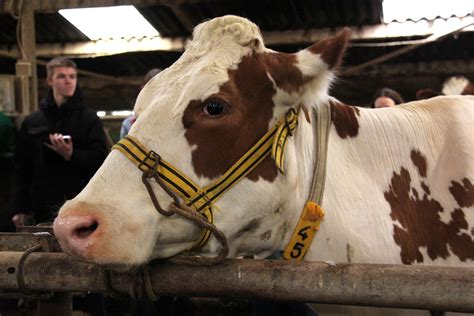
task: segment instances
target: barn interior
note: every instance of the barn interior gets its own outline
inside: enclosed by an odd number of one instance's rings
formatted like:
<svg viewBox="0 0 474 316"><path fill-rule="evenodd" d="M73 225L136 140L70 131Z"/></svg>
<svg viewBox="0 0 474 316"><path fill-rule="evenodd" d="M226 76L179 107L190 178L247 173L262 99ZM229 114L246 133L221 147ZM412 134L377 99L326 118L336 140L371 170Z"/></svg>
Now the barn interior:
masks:
<svg viewBox="0 0 474 316"><path fill-rule="evenodd" d="M118 141L121 122L133 108L143 76L152 68L166 68L173 64L182 54L195 26L202 22L222 15L231 14L249 18L260 27L267 47L282 52L296 52L320 40L336 34L345 26L351 29L350 43L336 81L331 88L330 94L347 104L369 107L375 91L386 86L398 91L406 101L415 100L417 91L426 88L440 91L444 81L451 76L464 76L474 83L474 0L394 0L398 9L396 13L384 7L391 0L151 0L0 0L0 113L5 113L18 127L23 117L38 109L38 101L47 95L45 63L56 56L69 57L76 62L79 72L79 83L84 93L87 105L96 111L103 121L111 143ZM105 37L92 39L67 20L59 11L69 9L111 7L133 5L158 34L111 38ZM11 164L1 164L0 169L0 231L11 222L10 205L10 193L13 177ZM441 3L448 3L453 10L460 3L459 10L432 11ZM104 16L102 24L106 24L108 16Z"/></svg>

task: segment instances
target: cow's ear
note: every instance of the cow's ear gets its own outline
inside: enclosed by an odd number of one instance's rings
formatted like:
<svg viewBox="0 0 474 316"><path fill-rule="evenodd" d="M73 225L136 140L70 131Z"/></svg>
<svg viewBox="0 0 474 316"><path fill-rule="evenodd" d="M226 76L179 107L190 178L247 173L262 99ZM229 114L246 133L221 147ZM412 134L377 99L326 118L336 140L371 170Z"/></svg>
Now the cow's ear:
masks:
<svg viewBox="0 0 474 316"><path fill-rule="evenodd" d="M251 41L251 46L253 50L259 52L263 50L264 46L262 42L259 38L256 38Z"/></svg>
<svg viewBox="0 0 474 316"><path fill-rule="evenodd" d="M311 46L305 49L304 51L309 52L318 56L327 64L329 69L334 69L338 68L341 64L343 56L345 52L349 41L350 33L349 28L344 28L334 36L317 42Z"/></svg>
<svg viewBox="0 0 474 316"><path fill-rule="evenodd" d="M441 95L443 94L441 93L429 88L425 88L427 89L421 89L417 91L416 95L416 99L419 100L427 99Z"/></svg>

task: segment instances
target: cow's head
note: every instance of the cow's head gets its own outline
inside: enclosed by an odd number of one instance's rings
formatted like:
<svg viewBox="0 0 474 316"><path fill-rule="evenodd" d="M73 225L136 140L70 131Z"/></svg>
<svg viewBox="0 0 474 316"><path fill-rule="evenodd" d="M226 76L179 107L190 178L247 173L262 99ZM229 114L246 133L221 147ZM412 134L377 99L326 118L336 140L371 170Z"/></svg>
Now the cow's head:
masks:
<svg viewBox="0 0 474 316"><path fill-rule="evenodd" d="M348 31L344 30L334 37L319 42L295 54L278 53L264 47L261 35L256 25L245 19L234 16L224 16L201 24L194 30L193 39L180 59L149 82L140 93L135 108L138 117L129 133L149 149L154 151L197 185L203 187L221 175L254 145L289 109L303 106L307 109L327 100L327 92L333 76L333 69L338 66L348 41ZM142 173L121 151L113 150L86 188L75 198L63 206L54 224L55 233L65 251L92 262L110 264L138 265L151 259L169 257L191 248L199 237L202 230L191 221L176 215L165 217L157 212L141 179ZM286 147L285 175L278 171L273 160L268 157L213 204L215 225L228 237L231 257L249 253L265 255L277 250L289 229L289 207L296 195L291 194L298 190L296 139L290 138ZM160 204L166 209L173 200L153 181L153 189ZM200 251L203 256L218 252L219 244L212 238ZM308 124L301 111L299 124Z"/></svg>

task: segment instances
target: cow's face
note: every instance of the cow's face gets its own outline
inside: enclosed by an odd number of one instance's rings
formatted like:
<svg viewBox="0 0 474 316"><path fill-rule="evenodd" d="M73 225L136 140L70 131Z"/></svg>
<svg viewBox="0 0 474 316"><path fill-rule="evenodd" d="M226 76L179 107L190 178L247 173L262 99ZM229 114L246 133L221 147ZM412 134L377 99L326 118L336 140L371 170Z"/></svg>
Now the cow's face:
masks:
<svg viewBox="0 0 474 316"><path fill-rule="evenodd" d="M334 38L322 41L296 54L276 53L265 48L258 30L254 24L242 18L227 16L201 24L194 32L194 39L180 60L151 80L141 92L135 107L138 117L129 134L140 140L148 149L153 150L199 186L205 186L221 175L264 135L289 108L303 105L309 107L325 98L332 74L331 69L338 65L348 40L348 32L344 31ZM164 217L157 212L141 180L141 171L119 151L114 150L84 190L74 199L63 206L55 223L55 232L64 250L89 261L106 264L137 265L154 258L172 256L192 247L201 231L195 224L179 216ZM296 186L296 159L288 152L296 150L291 138L287 147L286 176L278 172L273 161L268 157L255 169L222 196L214 205L215 224L229 239L231 255L240 255L248 253L268 253L278 247L285 234L275 229L289 230L286 209L288 197ZM173 200L154 182L153 188L161 205L166 209ZM216 253L220 245L212 239L200 252L205 255Z"/></svg>

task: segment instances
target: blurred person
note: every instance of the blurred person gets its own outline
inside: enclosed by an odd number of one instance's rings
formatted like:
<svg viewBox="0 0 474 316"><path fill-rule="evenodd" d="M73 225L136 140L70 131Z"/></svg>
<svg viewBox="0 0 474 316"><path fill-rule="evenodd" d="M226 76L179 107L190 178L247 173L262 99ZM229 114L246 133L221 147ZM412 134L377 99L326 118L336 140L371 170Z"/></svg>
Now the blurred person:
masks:
<svg viewBox="0 0 474 316"><path fill-rule="evenodd" d="M399 93L392 89L388 88L382 88L375 93L372 99L371 106L371 107L376 108L391 107L405 102L401 95Z"/></svg>
<svg viewBox="0 0 474 316"><path fill-rule="evenodd" d="M107 154L106 139L101 122L95 112L84 105L81 90L77 83L77 66L72 60L62 57L57 57L47 63L47 83L50 88L46 97L40 103L39 110L28 115L24 120L18 133L15 152L15 169L13 199L13 222L16 227L29 224L52 221L56 215L59 208L65 201L74 197L81 191L104 160Z"/></svg>
<svg viewBox="0 0 474 316"><path fill-rule="evenodd" d="M127 117L126 117L122 123L120 133L120 139L124 138L128 133L132 125L135 121L136 118L134 114L132 114ZM154 68L150 70L149 70L144 77L140 85L139 91L141 91L148 81L149 81L156 75L162 71L162 70L158 68Z"/></svg>

